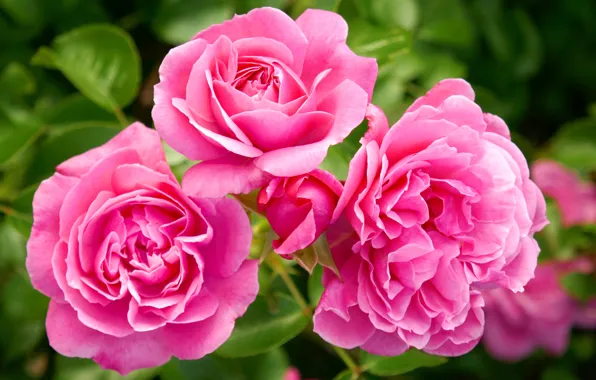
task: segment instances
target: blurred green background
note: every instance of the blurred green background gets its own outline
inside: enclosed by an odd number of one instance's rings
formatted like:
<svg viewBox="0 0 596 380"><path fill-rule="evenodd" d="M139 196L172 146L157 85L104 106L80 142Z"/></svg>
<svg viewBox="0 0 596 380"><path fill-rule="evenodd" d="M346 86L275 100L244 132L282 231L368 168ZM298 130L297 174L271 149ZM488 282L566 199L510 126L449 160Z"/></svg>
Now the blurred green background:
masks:
<svg viewBox="0 0 596 380"><path fill-rule="evenodd" d="M90 361L64 358L52 351L45 336L44 321L48 300L32 289L24 266L26 241L31 225L31 199L39 182L52 174L57 163L105 142L130 121L139 120L151 126L152 88L158 80L158 66L168 50L211 24L260 6L275 6L295 17L308 7L338 11L350 24L349 44L356 53L378 58L380 72L373 101L384 109L393 124L409 104L438 81L447 77L462 77L471 81L483 110L500 115L513 130L513 138L530 161L540 156L557 159L589 179L596 166L596 1L490 0L0 0L0 379L119 379L114 372L104 371ZM340 360L313 336L311 325L281 348L249 359L225 359L215 356L192 362L172 361L162 368L139 371L130 375L129 379L229 379L280 380L289 364L298 367L305 378L331 379L344 369ZM593 379L595 333L575 331L569 351L562 359L552 359L540 353L521 363L509 365L492 361L479 346L473 353L431 369L421 369L393 378L522 379ZM324 166L342 178L357 141L357 135L331 152ZM575 231L567 240L572 250L594 249L594 242ZM189 164L176 154L168 155L178 176ZM301 289L307 294L307 273L296 269L293 274ZM272 278L265 289L286 292ZM543 248L545 257L563 255ZM257 233L255 244L263 243Z"/></svg>

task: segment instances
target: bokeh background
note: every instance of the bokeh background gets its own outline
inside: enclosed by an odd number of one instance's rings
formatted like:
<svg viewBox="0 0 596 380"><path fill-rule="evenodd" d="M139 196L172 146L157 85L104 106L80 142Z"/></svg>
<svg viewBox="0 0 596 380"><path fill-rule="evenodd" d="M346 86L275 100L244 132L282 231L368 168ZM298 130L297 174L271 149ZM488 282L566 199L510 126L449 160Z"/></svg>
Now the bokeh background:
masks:
<svg viewBox="0 0 596 380"><path fill-rule="evenodd" d="M158 66L170 47L185 42L202 28L258 6L276 6L296 18L307 7L335 10L347 20L350 28L348 43L357 54L376 57L380 67L374 102L385 110L392 125L411 102L444 77L464 77L472 83L483 110L500 115L510 126L513 138L530 162L540 157L549 157L576 171L587 181L593 180L596 167L596 0L539 1L535 0L0 0L0 379L110 380L121 378L117 373L102 370L91 361L65 358L52 351L45 336L44 323L48 300L31 287L25 268L26 243L31 225L31 198L40 181L52 174L55 166L67 158L108 141L129 120L139 120L151 126L152 88L158 80ZM309 328L278 349L252 359L225 359L215 356L192 362L171 361L165 367L139 371L126 377L135 380L224 379L280 380L289 365L297 367L305 378L331 379L344 368L342 362L312 334ZM394 378L407 379L516 379L569 380L594 378L596 339L594 331L574 330L568 351L558 359L539 351L521 363L509 364L492 360L480 346L467 356L452 359L438 367L417 370ZM550 203L549 214L553 222L541 238L543 252L540 259L572 257L596 252L596 240L593 226L565 230L558 222L557 210ZM343 146L331 150L324 166L342 178L363 128L359 129ZM584 299L596 294L595 281L585 281L568 291ZM168 160L179 176L189 164L171 151ZM293 275L306 294L307 274L297 269ZM268 285L268 291L278 288L274 278Z"/></svg>

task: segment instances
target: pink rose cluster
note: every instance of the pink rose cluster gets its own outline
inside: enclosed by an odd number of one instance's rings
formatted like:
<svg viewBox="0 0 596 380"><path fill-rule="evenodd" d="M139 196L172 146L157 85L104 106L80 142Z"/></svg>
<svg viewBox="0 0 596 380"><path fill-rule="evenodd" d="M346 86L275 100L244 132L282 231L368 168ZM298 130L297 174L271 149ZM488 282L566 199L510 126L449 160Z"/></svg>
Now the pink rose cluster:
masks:
<svg viewBox="0 0 596 380"><path fill-rule="evenodd" d="M529 168L521 152L510 140L508 128L500 118L483 112L475 102L473 89L464 80L444 80L412 105L391 129L381 111L371 105L368 115L370 128L353 160L333 218L338 221L330 230L328 236L340 278L327 271L323 280L326 288L314 317L314 329L327 341L344 348L360 347L369 352L382 355L399 355L412 346L435 355L451 356L461 355L471 350L483 336L484 320L482 290L500 287L520 293L534 274L539 248L532 235L546 224L544 197L529 177Z"/></svg>
<svg viewBox="0 0 596 380"><path fill-rule="evenodd" d="M477 344L484 330L484 291L499 287L519 293L534 275L539 249L532 235L546 225L544 197L530 178L526 160L510 139L508 128L499 117L481 112L469 83L457 79L445 80L415 102L391 130L382 111L370 104L377 73L376 60L355 55L346 44L347 24L337 13L309 9L295 21L274 8L260 8L199 32L192 40L169 51L160 68L160 82L155 86L154 131L136 122L109 142L61 164L54 175L40 185L33 202L34 222L28 246L27 267L34 287L51 298L47 321L49 343L64 356L91 358L104 367L126 373L134 369L160 365L173 357L196 360L220 347L258 293L257 262L248 258L253 233L243 205L226 195L255 193L258 211L265 216L278 237L273 243L274 250L288 260L326 234L336 271L324 270L324 292L314 316L314 330L330 343L347 348L360 347L374 354L398 355L412 346L433 354L450 356L465 354ZM330 146L341 143L367 117L370 127L351 163L345 184L319 168ZM186 172L180 187L166 162L160 138L197 164Z"/></svg>
<svg viewBox="0 0 596 380"><path fill-rule="evenodd" d="M537 349L541 348L551 355L560 356L567 350L572 327L596 328L596 316L593 301L585 305L569 296L561 285L561 277L570 273L588 273L593 270L591 262L580 259L572 262L551 262L539 265L536 271L536 277L528 283L524 293L513 293L505 289L494 289L485 294L486 327L483 342L489 354L498 359L508 361L517 361L529 356Z"/></svg>

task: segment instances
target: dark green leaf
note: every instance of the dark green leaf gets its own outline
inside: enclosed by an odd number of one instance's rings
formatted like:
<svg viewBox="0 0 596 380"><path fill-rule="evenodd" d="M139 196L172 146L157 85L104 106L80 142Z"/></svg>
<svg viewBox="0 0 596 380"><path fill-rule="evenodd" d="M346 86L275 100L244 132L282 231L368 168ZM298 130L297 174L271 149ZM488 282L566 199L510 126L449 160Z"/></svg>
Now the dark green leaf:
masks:
<svg viewBox="0 0 596 380"><path fill-rule="evenodd" d="M416 0L402 0L398 1L392 0L376 0L371 2L370 1L371 11L371 16L379 23L388 27L394 27L396 26L411 31L418 25L420 9Z"/></svg>
<svg viewBox="0 0 596 380"><path fill-rule="evenodd" d="M74 123L89 122L107 122L115 125L119 122L112 113L108 112L80 94L74 94L64 99L56 105L45 122L52 128L61 128L68 127Z"/></svg>
<svg viewBox="0 0 596 380"><path fill-rule="evenodd" d="M22 152L38 138L42 132L41 124L36 119L32 119L30 124L15 126L7 133L0 135L0 167L10 162L12 158L16 156L21 152Z"/></svg>
<svg viewBox="0 0 596 380"><path fill-rule="evenodd" d="M26 254L26 243L22 235L12 226L6 223L2 223L0 226L0 269L4 269L12 267L16 265L24 265Z"/></svg>
<svg viewBox="0 0 596 380"><path fill-rule="evenodd" d="M16 322L27 321L44 321L48 307L49 299L34 289L33 288L28 277L23 272L12 276L9 282L4 285L2 292L2 309L4 314L10 319Z"/></svg>
<svg viewBox="0 0 596 380"><path fill-rule="evenodd" d="M347 43L356 54L376 58L380 64L395 61L403 54L409 51L411 43L411 35L404 29L399 27L385 28L376 26L362 19L349 20L349 31Z"/></svg>
<svg viewBox="0 0 596 380"><path fill-rule="evenodd" d="M59 36L53 41L52 48L42 47L33 58L32 63L60 70L82 93L97 104L109 111L113 111L131 103L138 93L141 79L141 67L139 54L132 38L123 30L111 25L96 24L84 26Z"/></svg>
<svg viewBox="0 0 596 380"><path fill-rule="evenodd" d="M400 356L392 357L379 356L367 353L362 350L361 360L362 366L370 373L381 376L390 376L403 374L414 370L421 367L434 367L446 363L448 359L443 357L430 355L415 349L411 349Z"/></svg>
<svg viewBox="0 0 596 380"><path fill-rule="evenodd" d="M2 89L0 96L4 97L7 99L12 99L31 94L35 91L36 86L35 79L30 71L23 65L17 62L13 62L6 66L0 74L0 88Z"/></svg>
<svg viewBox="0 0 596 380"><path fill-rule="evenodd" d="M244 0L237 3L238 8L236 9L236 13L239 14L246 13L255 8L266 7L264 6L277 8L282 10L290 0ZM327 0L327 2L333 2L336 0ZM310 1L316 3L318 1ZM308 7L313 8L313 5ZM322 1L325 2L325 0Z"/></svg>
<svg viewBox="0 0 596 380"><path fill-rule="evenodd" d="M250 305L245 315L236 321L236 327L227 342L216 351L218 355L229 357L244 357L259 354L280 346L300 333L306 326L310 319L303 312L300 307L295 301L285 294L280 294L276 304L271 306L263 296L258 296L254 303Z"/></svg>
<svg viewBox="0 0 596 380"><path fill-rule="evenodd" d="M234 13L233 7L229 2L222 0L214 0L207 2L192 0L161 0L155 16L151 24L153 29L158 36L164 41L175 45L183 43L191 39L197 33L213 24L218 24L231 17Z"/></svg>
<svg viewBox="0 0 596 380"><path fill-rule="evenodd" d="M422 14L422 23L417 35L420 40L435 43L460 47L469 47L474 43L475 37L474 25L461 0L425 0L421 8Z"/></svg>
<svg viewBox="0 0 596 380"><path fill-rule="evenodd" d="M61 130L59 134L53 135L41 144L36 156L36 165L34 165L29 173L29 183L35 183L51 175L59 164L71 157L84 153L90 149L104 144L118 133L119 129L114 125L95 123L72 124L69 128Z"/></svg>
<svg viewBox="0 0 596 380"><path fill-rule="evenodd" d="M193 361L180 361L176 359L171 360L163 369L161 376L164 380L219 380L223 379L228 380L283 380L286 371L288 367L288 360L282 349L277 349L269 352L248 358L241 358L235 359L223 358L212 355L207 356L202 359Z"/></svg>
<svg viewBox="0 0 596 380"><path fill-rule="evenodd" d="M147 368L134 371L125 376L122 376L115 372L102 369L98 364L89 359L71 358L62 356L58 356L56 363L56 373L53 378L56 380L148 380L153 379L162 371L162 367Z"/></svg>

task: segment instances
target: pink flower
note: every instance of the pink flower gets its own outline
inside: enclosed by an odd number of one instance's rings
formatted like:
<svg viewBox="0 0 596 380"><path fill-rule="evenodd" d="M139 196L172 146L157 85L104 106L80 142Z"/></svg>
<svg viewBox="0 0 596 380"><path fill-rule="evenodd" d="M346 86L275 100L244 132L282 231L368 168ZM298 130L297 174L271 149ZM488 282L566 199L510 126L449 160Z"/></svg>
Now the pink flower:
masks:
<svg viewBox="0 0 596 380"><path fill-rule="evenodd" d="M552 355L560 356L566 351L572 326L576 321L576 315L580 311L579 304L566 293L560 284L560 277L570 272L578 271L585 272L579 265L580 261L573 263L548 263L539 265L536 270L536 277L528 283L523 293L514 293L506 289L494 289L484 294L485 302L486 324L484 338L484 343L488 352L494 357L501 360L514 361L520 360L531 355L536 349L542 348Z"/></svg>
<svg viewBox="0 0 596 380"><path fill-rule="evenodd" d="M215 350L230 336L236 319L243 314L258 292L257 262L247 260L252 233L249 221L240 204L230 199L206 199L190 198L183 193L165 161L164 153L157 133L136 122L104 145L62 163L52 177L42 182L33 199L34 222L28 246L27 267L34 287L51 299L46 324L50 345L64 356L91 358L104 367L124 374L134 369L162 365L173 355L182 359L197 359Z"/></svg>
<svg viewBox="0 0 596 380"><path fill-rule="evenodd" d="M596 186L591 183L587 183L582 182L578 175L555 161L545 160L538 160L532 166L532 177L544 194L552 198L560 209L562 222L567 227L584 224L596 223Z"/></svg>
<svg viewBox="0 0 596 380"><path fill-rule="evenodd" d="M160 67L160 82L155 88L155 104L153 116L157 130L167 143L190 159L203 161L186 174L183 186L189 193L211 197L235 193L246 193L265 184L271 176L290 177L305 174L315 169L325 157L329 146L340 143L363 119L377 75L376 60L355 55L346 45L347 24L338 14L320 10L307 10L295 21L281 11L271 8L259 8L198 33L192 40L171 50Z"/></svg>
<svg viewBox="0 0 596 380"><path fill-rule="evenodd" d="M315 316L315 330L327 341L345 348L360 347L374 354L397 355L412 346L430 353L446 356L462 355L472 349L481 338L484 322L480 290L501 285L518 292L533 277L539 249L532 235L546 224L544 197L529 177L529 170L523 155L510 140L508 128L500 118L484 113L474 102L473 89L462 79L443 80L425 96L417 100L390 130L382 111L371 105L368 114L371 128L363 140L363 145L351 162L347 179L333 218L338 221L327 234L342 280L327 272L324 280L326 288Z"/></svg>
<svg viewBox="0 0 596 380"><path fill-rule="evenodd" d="M301 375L297 368L293 367L289 367L284 376L284 380L301 380Z"/></svg>
<svg viewBox="0 0 596 380"><path fill-rule="evenodd" d="M310 245L327 229L342 190L342 185L333 175L325 171L317 169L308 174L289 178L274 178L267 186L262 188L258 197L259 209L267 218L273 229L280 238L272 243L275 251L286 258L291 258L291 254Z"/></svg>
<svg viewBox="0 0 596 380"><path fill-rule="evenodd" d="M575 320L575 324L581 328L592 329L596 328L596 298L592 298L584 304L580 304L577 310Z"/></svg>

